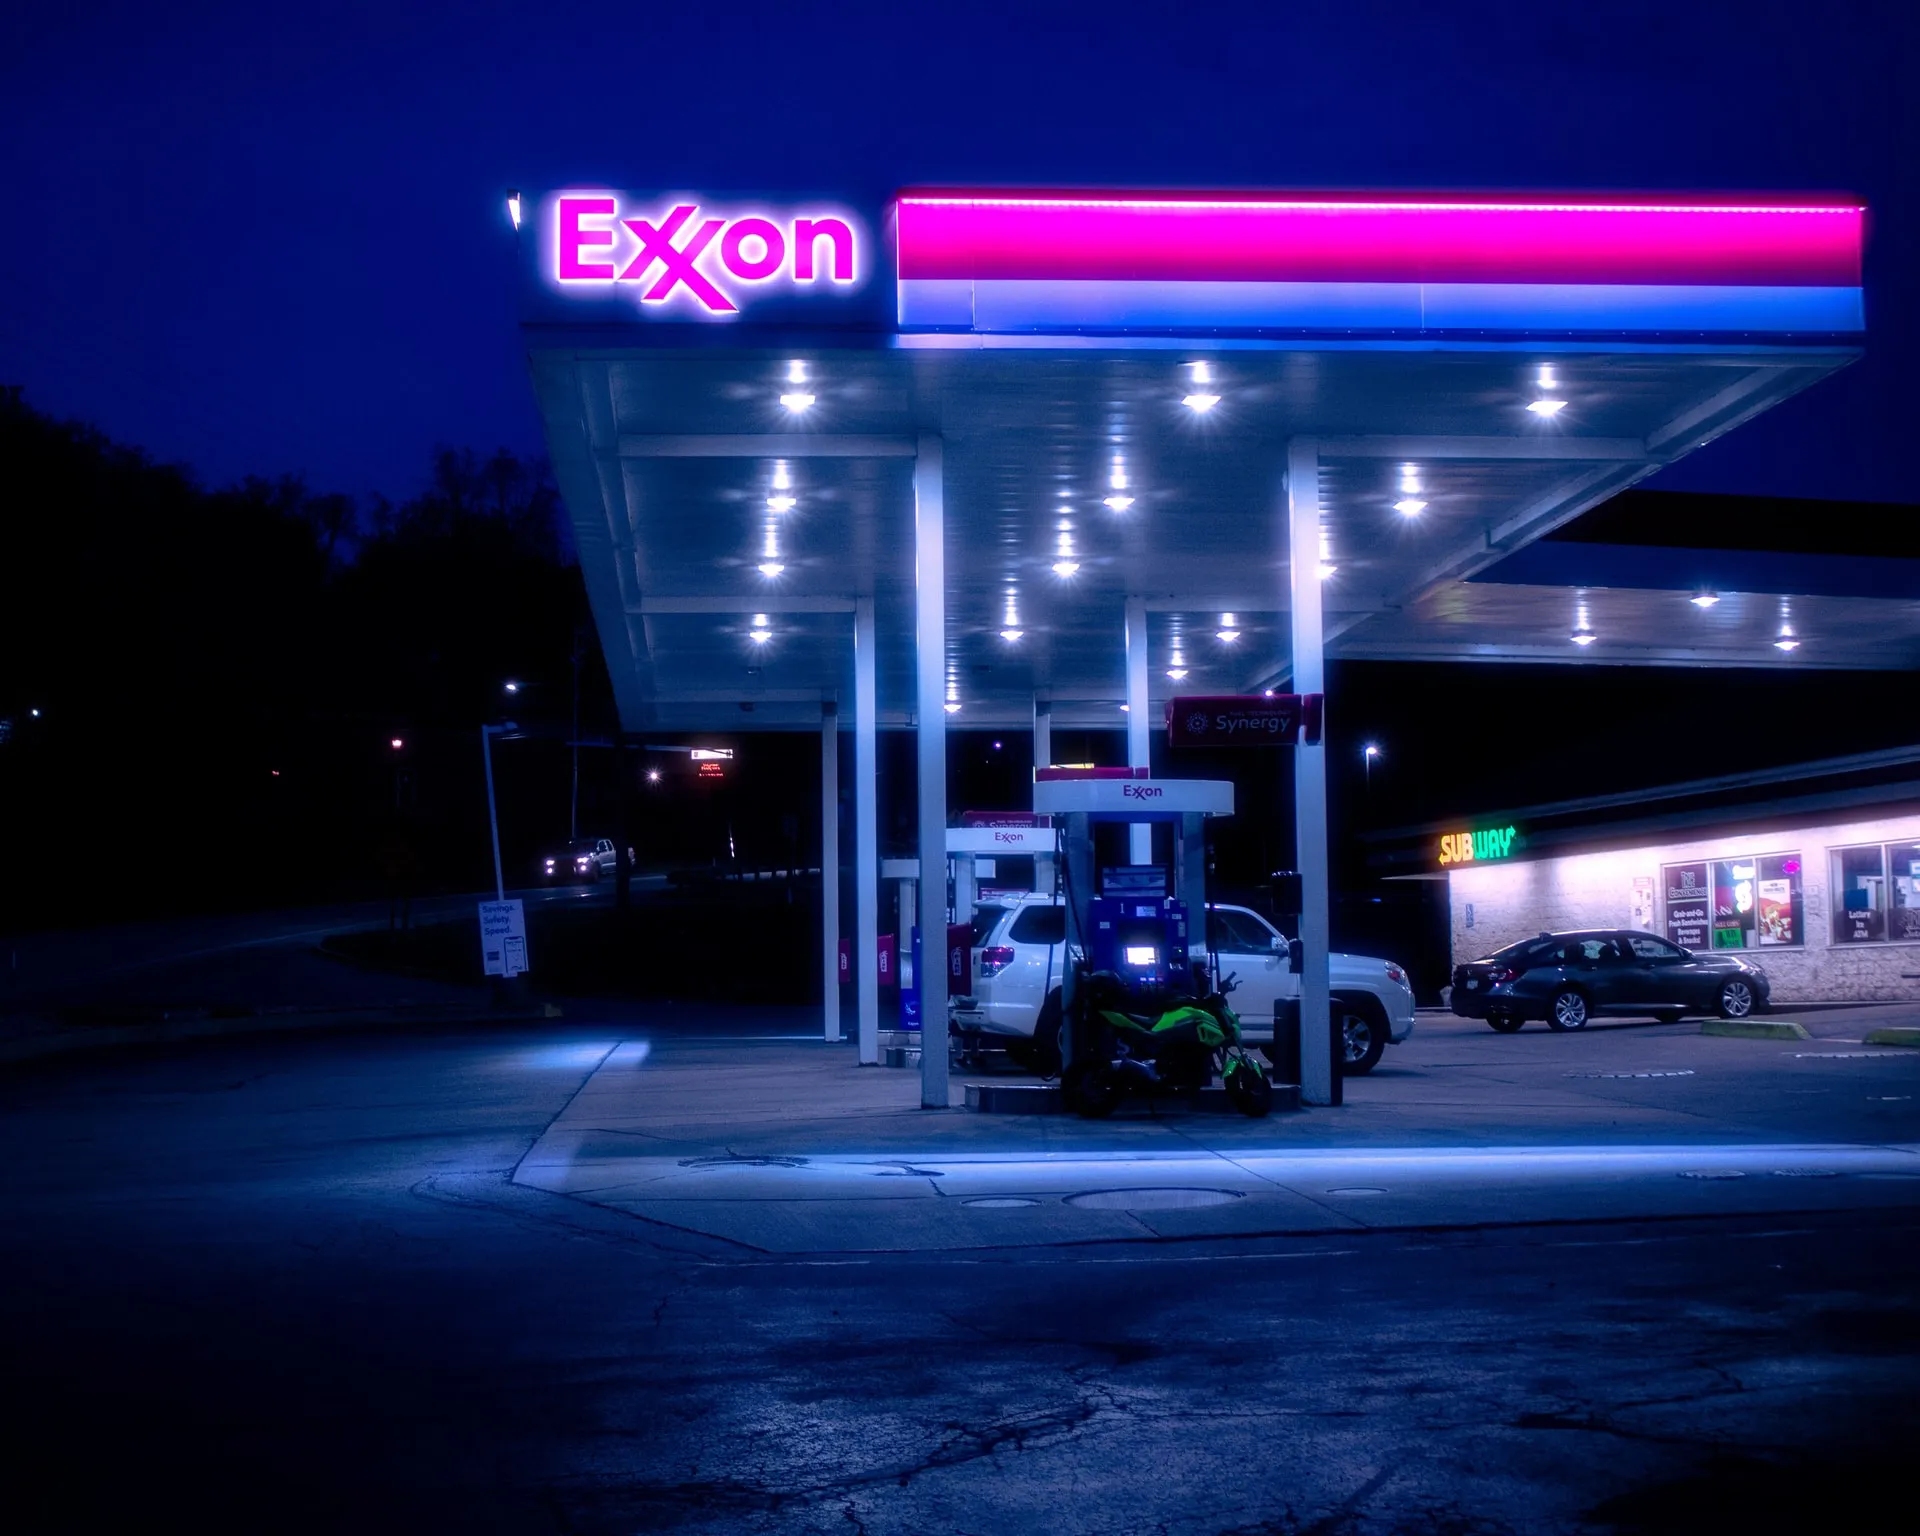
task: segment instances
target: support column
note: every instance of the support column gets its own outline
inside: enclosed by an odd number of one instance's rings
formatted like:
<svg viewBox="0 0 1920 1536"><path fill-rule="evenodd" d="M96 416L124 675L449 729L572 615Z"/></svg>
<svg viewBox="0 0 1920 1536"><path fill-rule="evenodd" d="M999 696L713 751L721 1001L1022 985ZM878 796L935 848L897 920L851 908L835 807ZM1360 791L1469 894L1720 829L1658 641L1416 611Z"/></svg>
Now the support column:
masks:
<svg viewBox="0 0 1920 1536"><path fill-rule="evenodd" d="M1326 754L1324 743L1295 747L1295 858L1302 884L1300 927L1303 954L1300 979L1302 1099L1311 1106L1340 1103L1329 1025L1330 995L1329 951L1330 943ZM1321 526L1318 444L1311 438L1295 438L1289 443L1286 481L1289 562L1292 688L1299 694L1324 692L1324 637L1319 563Z"/></svg>
<svg viewBox="0 0 1920 1536"><path fill-rule="evenodd" d="M1128 765L1134 768L1150 768L1150 714L1148 670L1147 617L1145 603L1142 598L1128 597L1125 606L1125 646ZM1152 829L1150 825L1136 824L1129 828L1129 861L1135 864L1147 864L1152 862Z"/></svg>
<svg viewBox="0 0 1920 1536"><path fill-rule="evenodd" d="M1032 748L1033 766L1039 768L1051 765L1051 700L1040 700L1036 695L1033 704Z"/></svg>
<svg viewBox="0 0 1920 1536"><path fill-rule="evenodd" d="M914 475L916 568L916 722L918 781L918 850L921 885L922 964L915 977L921 1008L921 1071L922 1107L948 1108L948 976L945 945L946 765L943 443L937 435L920 437Z"/></svg>
<svg viewBox="0 0 1920 1536"><path fill-rule="evenodd" d="M838 724L837 705L829 701L822 705L821 740L821 852L820 863L822 930L823 998L823 1037L828 1043L842 1040L839 970L840 921Z"/></svg>
<svg viewBox="0 0 1920 1536"><path fill-rule="evenodd" d="M878 897L879 865L877 839L876 644L873 598L861 596L855 603L855 886L856 931L855 956L857 1054L860 1065L879 1064L878 1028Z"/></svg>

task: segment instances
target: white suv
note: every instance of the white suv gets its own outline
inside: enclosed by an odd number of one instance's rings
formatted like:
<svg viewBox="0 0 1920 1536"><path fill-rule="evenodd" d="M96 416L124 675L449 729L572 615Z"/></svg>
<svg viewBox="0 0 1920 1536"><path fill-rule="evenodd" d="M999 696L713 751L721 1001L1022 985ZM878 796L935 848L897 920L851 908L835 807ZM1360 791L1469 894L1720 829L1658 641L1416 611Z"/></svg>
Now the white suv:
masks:
<svg viewBox="0 0 1920 1536"><path fill-rule="evenodd" d="M1008 904L981 903L973 916L971 996L954 999L950 1016L959 1031L1018 1038L1037 1067L1049 1071L1058 1065L1059 989L1067 957L1064 906L1055 898L1035 893ZM1290 970L1287 940L1258 913L1244 907L1216 904L1208 909L1208 937L1221 977L1233 976L1237 984L1229 999L1249 1043L1271 1043L1277 1011L1298 999L1299 977ZM1413 1030L1415 1002L1405 971L1391 961L1334 952L1330 957L1332 995L1340 1011L1347 1075L1366 1073L1377 1063L1387 1042L1402 1043Z"/></svg>

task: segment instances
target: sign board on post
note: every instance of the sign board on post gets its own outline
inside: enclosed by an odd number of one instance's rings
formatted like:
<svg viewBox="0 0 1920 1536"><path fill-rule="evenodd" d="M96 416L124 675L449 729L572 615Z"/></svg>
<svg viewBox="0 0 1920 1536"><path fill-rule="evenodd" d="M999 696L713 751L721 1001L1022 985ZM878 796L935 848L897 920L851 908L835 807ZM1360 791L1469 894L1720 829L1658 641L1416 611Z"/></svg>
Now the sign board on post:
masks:
<svg viewBox="0 0 1920 1536"><path fill-rule="evenodd" d="M1324 715L1324 695L1277 694L1253 696L1185 696L1173 698L1167 706L1168 743L1171 747L1278 746L1320 742Z"/></svg>
<svg viewBox="0 0 1920 1536"><path fill-rule="evenodd" d="M484 974L508 978L528 972L529 967L523 903L518 899L479 903L479 911Z"/></svg>

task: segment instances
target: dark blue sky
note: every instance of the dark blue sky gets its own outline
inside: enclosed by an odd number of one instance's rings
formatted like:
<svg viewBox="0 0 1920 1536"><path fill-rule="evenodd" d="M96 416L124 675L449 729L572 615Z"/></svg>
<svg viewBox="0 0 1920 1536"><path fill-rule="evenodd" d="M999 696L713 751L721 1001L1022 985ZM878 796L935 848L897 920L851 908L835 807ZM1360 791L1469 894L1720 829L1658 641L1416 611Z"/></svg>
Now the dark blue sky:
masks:
<svg viewBox="0 0 1920 1536"><path fill-rule="evenodd" d="M439 5L390 1L355 5L11 5L0 24L0 381L216 481L303 470L318 488L411 494L436 443L538 450L540 437L517 341L503 189L577 179L638 187L837 190L874 199L903 184L1844 191L1870 203L1868 359L1660 477L1671 488L1918 502L1908 444L1920 396L1914 68L1920 8L1878 0L1675 0L1574 3L960 4Z"/></svg>

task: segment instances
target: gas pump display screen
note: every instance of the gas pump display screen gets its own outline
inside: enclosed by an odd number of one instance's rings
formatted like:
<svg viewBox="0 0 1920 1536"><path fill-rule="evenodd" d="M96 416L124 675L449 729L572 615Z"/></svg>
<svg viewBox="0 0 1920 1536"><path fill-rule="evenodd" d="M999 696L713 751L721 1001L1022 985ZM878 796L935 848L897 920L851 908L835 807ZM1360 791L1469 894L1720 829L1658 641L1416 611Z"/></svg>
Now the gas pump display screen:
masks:
<svg viewBox="0 0 1920 1536"><path fill-rule="evenodd" d="M1151 968L1158 964L1159 953L1156 947L1149 945L1129 945L1124 951L1127 964L1131 967Z"/></svg>

